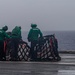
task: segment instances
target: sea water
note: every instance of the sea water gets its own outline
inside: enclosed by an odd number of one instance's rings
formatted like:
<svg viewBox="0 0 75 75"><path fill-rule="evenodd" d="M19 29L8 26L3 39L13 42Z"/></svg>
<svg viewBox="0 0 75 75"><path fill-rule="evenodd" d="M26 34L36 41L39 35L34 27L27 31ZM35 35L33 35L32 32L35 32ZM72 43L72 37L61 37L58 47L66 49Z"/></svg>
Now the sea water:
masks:
<svg viewBox="0 0 75 75"><path fill-rule="evenodd" d="M48 35L55 34L56 39L57 37L58 43L58 49L59 51L64 50L64 51L69 50L75 50L75 31L43 31L43 33L42 31L43 35ZM27 39L28 33L27 31L23 31L22 34L22 39L25 41L30 45L30 44Z"/></svg>

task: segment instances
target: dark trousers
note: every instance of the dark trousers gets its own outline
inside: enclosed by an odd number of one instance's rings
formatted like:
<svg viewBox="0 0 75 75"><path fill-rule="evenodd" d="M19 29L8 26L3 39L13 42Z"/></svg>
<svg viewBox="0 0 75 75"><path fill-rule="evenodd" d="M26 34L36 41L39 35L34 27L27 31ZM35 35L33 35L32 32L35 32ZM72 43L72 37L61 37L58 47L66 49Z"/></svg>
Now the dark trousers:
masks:
<svg viewBox="0 0 75 75"><path fill-rule="evenodd" d="M36 41L31 41L31 46L30 55L31 59L36 60L37 58L37 50L34 49L34 48L38 42Z"/></svg>
<svg viewBox="0 0 75 75"><path fill-rule="evenodd" d="M0 41L0 60L6 60L6 53L4 51L4 41Z"/></svg>
<svg viewBox="0 0 75 75"><path fill-rule="evenodd" d="M17 60L18 58L18 49L19 39L15 38L12 38L11 41L11 60Z"/></svg>

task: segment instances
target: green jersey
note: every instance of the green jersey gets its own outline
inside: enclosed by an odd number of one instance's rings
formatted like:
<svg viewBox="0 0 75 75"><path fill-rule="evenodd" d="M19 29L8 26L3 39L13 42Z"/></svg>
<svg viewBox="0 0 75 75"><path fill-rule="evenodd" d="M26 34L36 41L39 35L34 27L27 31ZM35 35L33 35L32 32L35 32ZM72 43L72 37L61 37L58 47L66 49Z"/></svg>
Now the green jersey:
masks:
<svg viewBox="0 0 75 75"><path fill-rule="evenodd" d="M21 35L21 29L17 26L12 30L12 34L11 32L12 36L12 38L17 38L21 39L22 38Z"/></svg>
<svg viewBox="0 0 75 75"><path fill-rule="evenodd" d="M28 40L32 41L33 40L38 40L39 37L42 37L42 31L41 33L40 29L36 28L31 28L33 29L30 29L28 36Z"/></svg>
<svg viewBox="0 0 75 75"><path fill-rule="evenodd" d="M10 38L10 37L4 30L0 29L0 41L4 41L5 38Z"/></svg>

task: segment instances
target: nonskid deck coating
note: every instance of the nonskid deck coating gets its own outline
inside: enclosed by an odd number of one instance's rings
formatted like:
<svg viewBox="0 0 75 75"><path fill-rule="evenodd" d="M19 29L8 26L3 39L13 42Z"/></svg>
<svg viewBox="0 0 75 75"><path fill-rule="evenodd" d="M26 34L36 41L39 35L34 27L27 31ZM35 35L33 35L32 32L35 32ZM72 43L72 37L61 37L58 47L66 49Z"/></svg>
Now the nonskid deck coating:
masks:
<svg viewBox="0 0 75 75"><path fill-rule="evenodd" d="M57 62L32 62L18 61L0 61L0 75L75 75L75 57L74 59L75 55L73 54L60 54L61 58L61 61Z"/></svg>

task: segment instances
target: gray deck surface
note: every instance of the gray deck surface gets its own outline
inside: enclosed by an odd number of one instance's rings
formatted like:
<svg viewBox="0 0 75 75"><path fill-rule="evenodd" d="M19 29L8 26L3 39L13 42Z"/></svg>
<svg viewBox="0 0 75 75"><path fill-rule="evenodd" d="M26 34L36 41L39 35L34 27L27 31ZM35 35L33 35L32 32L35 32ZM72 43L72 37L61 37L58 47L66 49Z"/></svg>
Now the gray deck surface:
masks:
<svg viewBox="0 0 75 75"><path fill-rule="evenodd" d="M18 61L12 61L14 62L10 61L0 61L0 75L75 75L75 54L60 54L61 57L61 61L57 62L32 62Z"/></svg>

